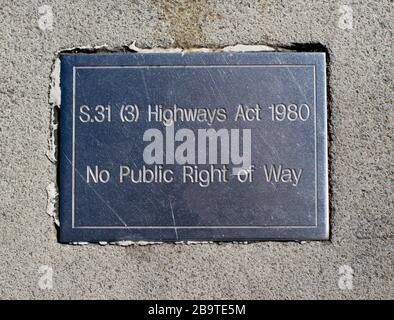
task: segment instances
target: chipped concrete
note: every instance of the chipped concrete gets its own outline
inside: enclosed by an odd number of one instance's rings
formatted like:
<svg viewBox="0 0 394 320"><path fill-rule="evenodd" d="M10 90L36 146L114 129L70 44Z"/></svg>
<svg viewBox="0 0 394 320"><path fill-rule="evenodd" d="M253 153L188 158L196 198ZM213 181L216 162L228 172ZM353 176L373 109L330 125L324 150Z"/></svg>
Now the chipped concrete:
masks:
<svg viewBox="0 0 394 320"><path fill-rule="evenodd" d="M77 1L4 1L0 9L1 38L0 61L2 68L0 75L0 140L0 298L129 298L133 299L152 298L242 298L246 299L305 298L393 298L394 226L392 197L393 119L392 47L392 1L314 1L300 0L289 2L266 0L225 1L193 0ZM320 43L330 50L330 117L331 219L332 233L330 242L260 242L243 245L239 243L138 245L62 245L57 242L56 227L48 213L53 213L53 188L47 193L47 186L55 181L56 167L52 162L57 150L48 150L51 128L51 108L47 100L54 55L59 50L83 45L96 46L105 43L111 48L134 42L136 46L143 48L221 48L238 44L265 45L288 48L294 43L305 44ZM38 286L41 265L53 267L53 289L43 290ZM44 30L39 22L43 15L38 9L43 5L52 6L53 26ZM352 26L345 24L341 4L352 7ZM339 273L343 265L352 267L353 275ZM351 277L352 287L343 287L343 280Z"/></svg>

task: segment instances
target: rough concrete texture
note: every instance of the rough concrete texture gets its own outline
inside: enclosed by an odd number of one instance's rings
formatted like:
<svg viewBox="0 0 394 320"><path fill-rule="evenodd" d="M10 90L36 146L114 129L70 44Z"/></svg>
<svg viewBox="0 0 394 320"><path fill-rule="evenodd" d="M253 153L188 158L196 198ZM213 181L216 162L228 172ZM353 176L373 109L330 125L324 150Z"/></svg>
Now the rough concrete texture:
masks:
<svg viewBox="0 0 394 320"><path fill-rule="evenodd" d="M394 236L392 179L393 175L393 126L392 1L277 1L269 0L191 1L142 1L20 1L0 0L0 102L0 298L128 298L132 299L155 298L243 298L247 299L278 298L394 298L393 265ZM56 166L47 159L50 118L48 90L54 53L61 48L89 45L119 46L134 41L141 47L221 47L238 43L251 44L288 45L292 43L321 43L331 51L330 67L331 193L332 241L300 243L290 242L262 242L245 245L232 243L187 245L170 244L126 247L92 245L78 246L59 244L53 219L47 215L47 186L56 179ZM43 5L51 6L53 14L52 30L46 25L39 27L39 20L45 15L38 10ZM53 287L43 285L40 279L45 273L43 265L53 268ZM353 269L352 290L348 268L340 275L343 264ZM352 27L349 23L349 6L353 11Z"/></svg>

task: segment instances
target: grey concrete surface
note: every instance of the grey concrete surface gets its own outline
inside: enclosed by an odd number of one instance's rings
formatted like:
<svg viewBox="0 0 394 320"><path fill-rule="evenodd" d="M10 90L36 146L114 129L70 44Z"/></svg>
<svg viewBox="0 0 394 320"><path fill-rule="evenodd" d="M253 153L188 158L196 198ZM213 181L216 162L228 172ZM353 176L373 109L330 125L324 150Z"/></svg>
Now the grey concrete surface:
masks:
<svg viewBox="0 0 394 320"><path fill-rule="evenodd" d="M141 1L14 1L0 0L0 299L37 299L121 298L134 299L156 298L171 299L179 298L268 299L284 298L331 299L394 298L393 165L393 102L392 1L275 1L271 0L189 1ZM332 241L300 243L290 242L262 242L245 245L232 243L187 245L170 244L128 247L91 245L81 246L64 245L57 243L55 226L46 212L47 201L46 186L56 179L56 167L47 158L50 116L48 93L52 60L57 50L68 47L106 44L114 46L133 42L142 47L221 47L238 43L251 44L288 45L292 43L321 43L331 50L330 70L331 192ZM39 27L41 5L50 5L53 13L53 30ZM43 264L53 269L53 288L42 289L40 268ZM340 275L340 268L345 265L353 268L352 288L347 281L350 274ZM344 18L343 5L349 5L353 12L353 24Z"/></svg>

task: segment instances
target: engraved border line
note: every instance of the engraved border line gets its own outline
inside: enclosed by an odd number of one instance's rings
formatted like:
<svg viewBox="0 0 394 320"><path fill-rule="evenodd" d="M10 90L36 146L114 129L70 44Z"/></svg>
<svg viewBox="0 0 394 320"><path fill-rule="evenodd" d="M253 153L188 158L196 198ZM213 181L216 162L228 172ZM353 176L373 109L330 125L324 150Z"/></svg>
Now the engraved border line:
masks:
<svg viewBox="0 0 394 320"><path fill-rule="evenodd" d="M72 156L72 229L174 229L174 226L79 226L75 227L75 115L76 71L78 69L118 69L125 68L129 69L146 68L172 68L176 69L181 68L230 68L265 67L313 67L314 104L315 158L315 225L308 225L304 226L300 225L293 226L289 225L283 226L215 226L176 226L177 229L210 229L214 228L231 229L278 229L289 228L299 229L303 228L316 229L318 225L317 198L318 193L317 190L317 140L316 123L317 119L316 110L316 64L283 64L279 65L269 64L246 64L244 65L156 65L114 66L73 66L73 113Z"/></svg>

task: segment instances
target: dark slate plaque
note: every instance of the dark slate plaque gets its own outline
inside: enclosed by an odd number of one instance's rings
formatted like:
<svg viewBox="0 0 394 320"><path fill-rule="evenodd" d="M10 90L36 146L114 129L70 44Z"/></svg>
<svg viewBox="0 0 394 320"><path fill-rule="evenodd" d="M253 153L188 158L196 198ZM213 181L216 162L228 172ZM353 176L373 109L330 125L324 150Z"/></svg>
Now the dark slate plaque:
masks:
<svg viewBox="0 0 394 320"><path fill-rule="evenodd" d="M60 199L60 238L61 242L84 241L149 240L153 241L210 240L328 240L328 212L325 53L295 53L259 52L255 53L151 53L61 54L61 89L59 169Z"/></svg>

